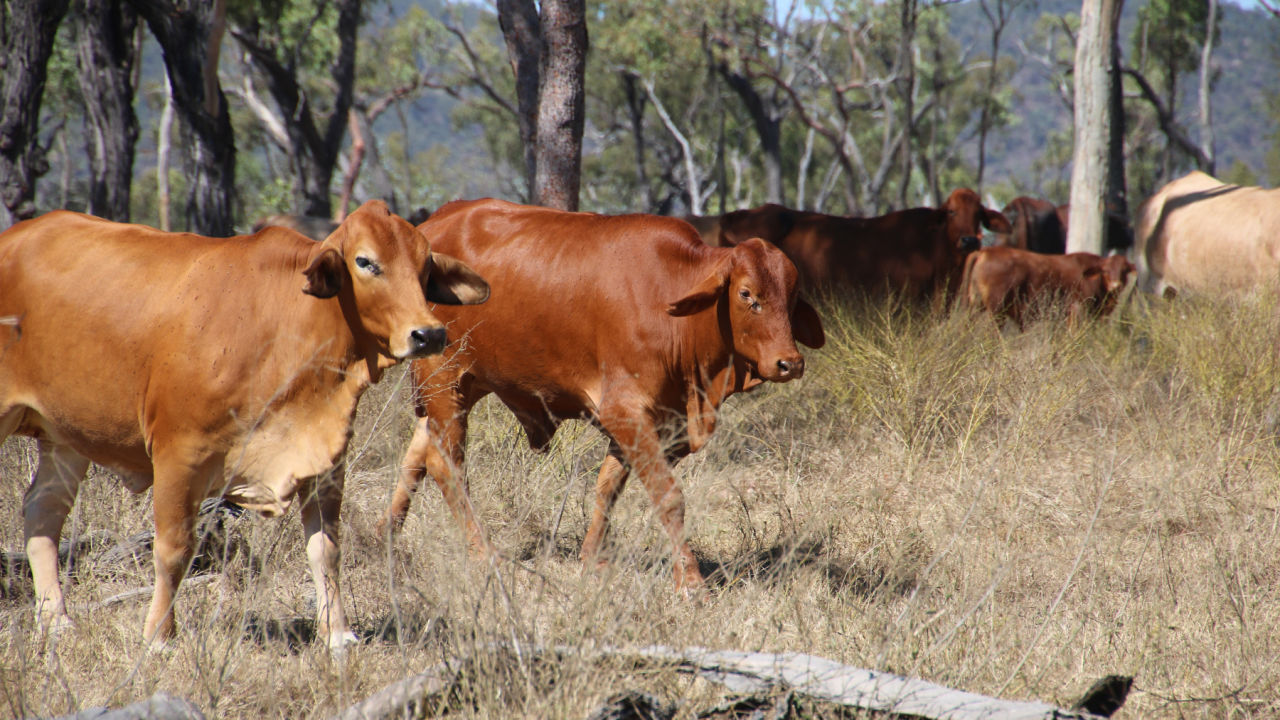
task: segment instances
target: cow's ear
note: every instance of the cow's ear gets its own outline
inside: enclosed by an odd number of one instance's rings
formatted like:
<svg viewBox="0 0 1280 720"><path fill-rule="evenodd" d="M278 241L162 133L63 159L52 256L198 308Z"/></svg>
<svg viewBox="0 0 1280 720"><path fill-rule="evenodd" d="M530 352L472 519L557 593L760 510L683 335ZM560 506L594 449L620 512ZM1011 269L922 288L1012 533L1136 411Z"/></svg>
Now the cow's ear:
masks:
<svg viewBox="0 0 1280 720"><path fill-rule="evenodd" d="M330 298L338 294L343 285L347 270L342 255L331 247L323 247L303 272L307 279L302 292L320 298Z"/></svg>
<svg viewBox="0 0 1280 720"><path fill-rule="evenodd" d="M797 299L796 305L791 314L791 324L793 336L795 340L811 348L817 349L822 347L825 343L825 336L821 320L815 309L803 299Z"/></svg>
<svg viewBox="0 0 1280 720"><path fill-rule="evenodd" d="M986 208L982 208L982 224L986 227L998 233L1002 233L1007 234L1012 232L1012 226L1009 220L1000 212Z"/></svg>
<svg viewBox="0 0 1280 720"><path fill-rule="evenodd" d="M717 265L708 276L682 297L669 305L667 311L670 315L678 317L691 315L712 306L723 292L729 281L732 268L732 256L726 256Z"/></svg>
<svg viewBox="0 0 1280 720"><path fill-rule="evenodd" d="M464 262L446 254L433 252L430 257L429 271L424 288L426 298L429 302L447 305L472 305L486 302L490 293L490 286L484 279Z"/></svg>

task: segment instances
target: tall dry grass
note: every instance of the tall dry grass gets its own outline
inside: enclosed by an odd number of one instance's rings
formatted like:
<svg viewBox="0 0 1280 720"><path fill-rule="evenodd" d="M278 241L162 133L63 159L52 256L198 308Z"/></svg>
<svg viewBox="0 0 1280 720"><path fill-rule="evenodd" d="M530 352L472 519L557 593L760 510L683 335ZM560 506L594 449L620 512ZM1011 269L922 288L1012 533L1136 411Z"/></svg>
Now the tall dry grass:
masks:
<svg viewBox="0 0 1280 720"><path fill-rule="evenodd" d="M1021 332L998 332L990 319L825 298L821 304L830 344L810 354L804 379L732 399L711 444L676 469L687 495L690 541L713 580L711 593L695 602L671 590L668 545L640 488L628 488L617 506L607 568L584 571L576 556L589 519L595 472L605 447L595 430L570 422L545 456L529 452L518 426L501 406L487 400L473 413L468 454L473 503L507 561L492 568L472 560L436 489L420 491L403 534L389 549L372 529L387 500L411 424L403 373L393 373L365 397L352 447L344 516L343 588L362 643L340 663L309 639L313 594L295 513L281 522L242 516L230 528L243 545L210 582L182 589L178 607L180 637L168 653L148 653L139 639L145 601L89 611L103 597L151 583L150 565L80 563L67 581L69 609L78 626L51 647L33 628L28 582L7 576L0 601L0 716L50 715L102 704L123 705L160 690L188 697L215 717L323 717L435 662L466 655L476 660L451 713L474 718L583 718L613 692L640 688L677 703L686 719L722 700L724 689L674 672L595 662L585 651L598 646L687 645L818 654L852 665L903 673L981 693L1069 704L1102 674L1136 675L1126 717L1270 717L1280 714L1280 450L1277 446L1280 320L1274 295L1231 301L1132 299L1115 318L1072 328L1050 316ZM95 470L83 488L67 532L102 546L149 527L149 497L132 497L107 473ZM21 496L35 457L29 442L14 439L0 450L0 539L8 550L21 549ZM542 664L527 649L550 645L584 649L581 658ZM835 713L814 704L806 710L818 718Z"/></svg>

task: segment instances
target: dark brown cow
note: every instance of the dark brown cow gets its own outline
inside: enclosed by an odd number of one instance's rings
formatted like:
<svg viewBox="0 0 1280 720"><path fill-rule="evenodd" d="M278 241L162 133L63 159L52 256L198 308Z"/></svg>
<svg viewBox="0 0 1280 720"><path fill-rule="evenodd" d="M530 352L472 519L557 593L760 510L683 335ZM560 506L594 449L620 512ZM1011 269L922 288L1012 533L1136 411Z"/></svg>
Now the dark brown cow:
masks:
<svg viewBox="0 0 1280 720"><path fill-rule="evenodd" d="M1069 205L1054 205L1048 201L1023 196L1014 199L1002 211L1012 225L1012 232L1008 234L997 233L992 245L1025 249L1044 254L1065 254L1069 224ZM1106 252L1126 252L1133 244L1133 232L1127 219L1119 213L1107 211L1103 247Z"/></svg>
<svg viewBox="0 0 1280 720"><path fill-rule="evenodd" d="M993 246L1006 246L1046 254L1063 254L1066 248L1066 206L1059 207L1048 201L1020 195L1005 206L1002 211L1012 226L1010 234L996 233Z"/></svg>
<svg viewBox="0 0 1280 720"><path fill-rule="evenodd" d="M1028 307L1058 297L1067 305L1069 319L1074 322L1088 310L1100 316L1108 314L1114 309L1119 294L1136 274L1133 264L1120 254L1104 258L1084 252L1061 255L1049 255L1008 247L991 247L975 252L967 259L961 297L971 307L985 309L1002 321L1006 314L1024 328Z"/></svg>
<svg viewBox="0 0 1280 720"><path fill-rule="evenodd" d="M58 577L58 539L90 460L116 470L133 493L153 489L155 587L143 630L146 640L162 644L175 632L173 600L193 553L196 509L203 499L220 496L270 516L279 516L298 500L317 597L317 636L336 649L353 640L338 592L338 534L344 457L359 396L385 369L402 360L441 351L446 329L429 310L427 302L482 302L488 286L461 263L431 250L414 228L377 201L363 205L321 244L287 228L269 227L252 236L212 238L156 230L59 210L19 224L0 235L0 441L14 433L36 436L40 460L23 505L26 546L32 569L38 622L54 629L69 624Z"/></svg>
<svg viewBox="0 0 1280 720"><path fill-rule="evenodd" d="M945 288L952 293L961 280L965 255L980 247L984 226L998 232L1010 232L1009 221L1000 213L983 207L976 193L964 188L955 190L941 208L913 208L870 218L850 218L789 209L772 204L724 215L721 219L722 244L732 246L753 235L775 243L796 265L807 286L833 284L877 294L890 290L915 298L933 297Z"/></svg>
<svg viewBox="0 0 1280 720"><path fill-rule="evenodd" d="M434 247L464 259L492 284L493 296L485 305L463 310L440 307L434 311L463 339L437 358L412 365L418 422L386 520L398 528L424 472L430 472L475 550L491 552L459 478L469 410L481 397L494 392L516 415L534 449L545 449L562 420L580 417L593 423L610 438L609 450L599 472L595 510L582 550L583 561L593 563L607 528L608 515L631 470L639 476L673 545L676 587L698 587L704 580L684 536L684 501L671 464L705 444L715 427L717 409L728 396L768 381L785 382L802 376L805 362L795 342L818 348L825 342L821 324L812 307L798 297L795 266L772 245L756 238L729 249L705 246L689 223L674 218L645 215L606 216L523 206L494 199L449 203L418 228Z"/></svg>

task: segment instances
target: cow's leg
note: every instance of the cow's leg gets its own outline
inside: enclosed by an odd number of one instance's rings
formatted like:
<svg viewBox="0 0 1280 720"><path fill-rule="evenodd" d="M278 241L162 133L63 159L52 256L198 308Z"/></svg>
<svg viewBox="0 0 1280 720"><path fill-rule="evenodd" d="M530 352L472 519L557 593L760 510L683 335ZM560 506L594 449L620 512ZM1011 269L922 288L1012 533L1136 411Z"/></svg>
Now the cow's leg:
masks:
<svg viewBox="0 0 1280 720"><path fill-rule="evenodd" d="M581 551L581 559L584 564L603 564L598 558L598 552L608 532L610 514L625 484L629 470L622 458L622 452L616 443L611 442L598 474L593 514Z"/></svg>
<svg viewBox="0 0 1280 720"><path fill-rule="evenodd" d="M69 448L41 438L37 443L39 455L38 467L23 502L25 544L35 587L36 615L38 623L53 633L70 626L58 575L58 544L65 520L74 505L80 483L88 468L89 461Z"/></svg>
<svg viewBox="0 0 1280 720"><path fill-rule="evenodd" d="M600 424L619 446L624 460L637 474L646 488L659 520L667 533L673 548L673 571L676 588L692 591L703 587L704 579L684 535L684 503L683 494L667 461L653 420L645 413L636 409L642 406L641 402L629 403L624 401L602 406L599 413Z"/></svg>
<svg viewBox="0 0 1280 720"><path fill-rule="evenodd" d="M176 630L174 607L177 590L189 567L195 544L194 532L199 504L207 495L211 470L207 463L189 458L178 452L157 450L153 460L154 474L153 496L155 528L153 559L155 574L155 587L144 625L144 639L157 649L163 648L174 637Z"/></svg>
<svg viewBox="0 0 1280 720"><path fill-rule="evenodd" d="M382 522L397 530L404 521L412 494L423 477L428 474L434 479L456 523L465 531L472 553L484 559L497 555L474 513L463 472L464 456L469 405L464 405L460 395L441 393L426 402L427 414L418 420L406 454L402 461L399 479L389 510Z"/></svg>
<svg viewBox="0 0 1280 720"><path fill-rule="evenodd" d="M300 486L301 516L308 559L316 591L316 636L324 639L331 650L341 650L347 645L358 641L350 629L345 614L339 588L340 566L340 512L343 492L345 468L340 462L329 474L306 481Z"/></svg>

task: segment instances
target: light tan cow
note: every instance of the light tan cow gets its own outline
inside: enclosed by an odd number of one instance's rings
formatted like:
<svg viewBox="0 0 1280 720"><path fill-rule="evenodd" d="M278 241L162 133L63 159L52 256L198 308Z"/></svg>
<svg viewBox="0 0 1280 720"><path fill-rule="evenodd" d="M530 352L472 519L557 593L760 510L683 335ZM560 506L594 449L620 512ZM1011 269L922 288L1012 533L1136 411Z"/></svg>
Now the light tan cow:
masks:
<svg viewBox="0 0 1280 720"><path fill-rule="evenodd" d="M353 640L338 592L338 522L342 491L342 462L359 396L389 365L442 351L446 341L444 328L427 303L473 303L486 299L489 287L462 262L431 252L425 239L381 202L370 201L355 212L321 244L285 228L270 227L250 236L210 238L112 222L60 210L19 224L0 235L0 316L14 321L0 325L0 441L14 433L37 437L40 462L24 501L25 540L35 584L37 620L56 629L69 623L57 573L57 541L90 460L116 470L133 493L154 488L156 585L143 630L145 639L161 645L175 633L173 599L191 558L196 508L203 499L220 496L273 517L283 514L297 499L317 595L317 635L335 649Z"/></svg>
<svg viewBox="0 0 1280 720"><path fill-rule="evenodd" d="M1226 184L1202 172L1194 171L1165 185L1139 208L1136 232L1136 254L1140 287L1150 292L1164 293L1179 290L1216 294L1248 290L1280 279L1280 190Z"/></svg>

